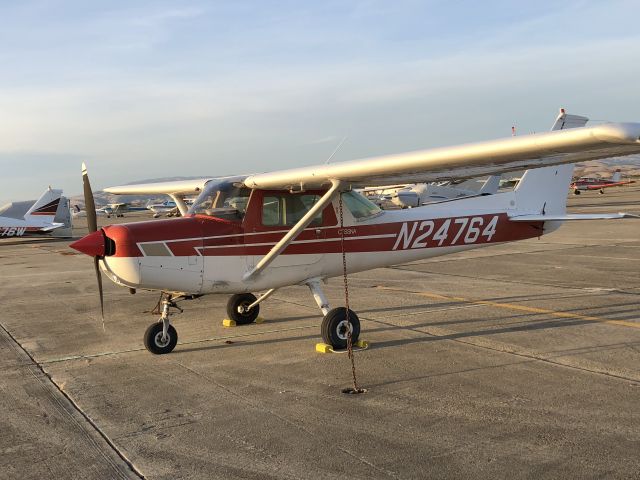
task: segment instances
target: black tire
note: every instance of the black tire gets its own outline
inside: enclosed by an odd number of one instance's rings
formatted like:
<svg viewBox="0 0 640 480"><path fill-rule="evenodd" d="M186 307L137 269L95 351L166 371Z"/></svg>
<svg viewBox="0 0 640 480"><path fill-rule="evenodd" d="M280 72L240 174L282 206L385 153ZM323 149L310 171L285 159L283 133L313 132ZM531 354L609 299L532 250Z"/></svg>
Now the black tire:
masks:
<svg viewBox="0 0 640 480"><path fill-rule="evenodd" d="M576 189L574 189L574 195L579 195L581 194L580 190Z"/></svg>
<svg viewBox="0 0 640 480"><path fill-rule="evenodd" d="M347 316L346 314L347 310L344 306L330 310L323 319L321 327L321 334L325 343L330 345L335 349L343 349L347 348ZM360 322L358 317L355 312L349 309L349 322L352 328L352 343L354 344L358 341L360 330Z"/></svg>
<svg viewBox="0 0 640 480"><path fill-rule="evenodd" d="M600 189L599 191L599 195L600 193L601 195L605 193L604 190L605 189Z"/></svg>
<svg viewBox="0 0 640 480"><path fill-rule="evenodd" d="M242 307L246 307L254 303L257 299L252 293L244 293L242 294L236 294L231 297L230 298L227 304L227 312L229 319L235 321L237 325L243 325L253 323L259 315L260 306L257 305L248 311L241 311Z"/></svg>
<svg viewBox="0 0 640 480"><path fill-rule="evenodd" d="M148 327L144 335L144 343L147 350L154 354L168 354L174 349L177 343L178 337L176 329L171 324L168 328L167 334L169 338L167 342L162 342L162 338L163 326L162 322L156 322Z"/></svg>

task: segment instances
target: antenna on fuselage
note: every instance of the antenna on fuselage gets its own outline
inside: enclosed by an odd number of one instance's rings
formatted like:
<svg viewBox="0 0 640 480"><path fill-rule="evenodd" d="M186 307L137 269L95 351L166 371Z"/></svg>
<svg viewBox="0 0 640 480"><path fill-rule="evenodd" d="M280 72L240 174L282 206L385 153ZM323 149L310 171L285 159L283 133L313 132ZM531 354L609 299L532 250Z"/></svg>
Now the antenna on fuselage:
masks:
<svg viewBox="0 0 640 480"><path fill-rule="evenodd" d="M330 161L335 155L343 144L347 139L349 137L345 136L344 136L340 142L329 157L327 159L324 164L328 164Z"/></svg>

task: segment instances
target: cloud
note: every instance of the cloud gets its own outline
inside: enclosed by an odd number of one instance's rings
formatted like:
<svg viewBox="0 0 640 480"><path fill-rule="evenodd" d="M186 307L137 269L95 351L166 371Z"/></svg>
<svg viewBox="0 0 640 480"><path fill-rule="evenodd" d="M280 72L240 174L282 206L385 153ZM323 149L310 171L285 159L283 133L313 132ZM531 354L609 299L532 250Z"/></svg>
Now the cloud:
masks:
<svg viewBox="0 0 640 480"><path fill-rule="evenodd" d="M341 137L349 135L334 161L505 135L515 122L520 133L547 128L560 105L576 113L617 120L639 120L634 98L640 67L640 37L632 15L627 15L633 2L548 2L520 8L509 2L334 2L298 5L290 2L176 3L115 3L104 4L68 2L55 9L47 2L0 8L0 57L4 65L0 86L0 153L8 157L43 152L88 160L99 184L120 183L150 176L238 173L325 161ZM49 172L34 173L34 183L42 183ZM75 179L64 188L77 188Z"/></svg>

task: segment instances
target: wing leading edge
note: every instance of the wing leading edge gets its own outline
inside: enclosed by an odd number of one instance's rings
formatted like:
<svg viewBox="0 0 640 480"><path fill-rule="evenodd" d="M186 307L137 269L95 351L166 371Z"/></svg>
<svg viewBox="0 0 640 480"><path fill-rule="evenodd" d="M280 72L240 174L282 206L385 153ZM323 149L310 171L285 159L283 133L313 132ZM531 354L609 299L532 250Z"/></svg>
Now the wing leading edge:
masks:
<svg viewBox="0 0 640 480"><path fill-rule="evenodd" d="M120 195L143 195L147 194L151 195L155 194L182 195L196 194L200 192L208 182L214 178L202 178L200 179L184 180L126 185L110 187L104 189L105 192Z"/></svg>
<svg viewBox="0 0 640 480"><path fill-rule="evenodd" d="M344 181L356 187L384 184L427 182L478 177L511 171L598 159L602 159L640 153L640 123L611 123L590 127L576 128L475 143L363 159L334 164L326 164L251 175L243 181L248 188L273 189L306 189L326 187L334 180Z"/></svg>

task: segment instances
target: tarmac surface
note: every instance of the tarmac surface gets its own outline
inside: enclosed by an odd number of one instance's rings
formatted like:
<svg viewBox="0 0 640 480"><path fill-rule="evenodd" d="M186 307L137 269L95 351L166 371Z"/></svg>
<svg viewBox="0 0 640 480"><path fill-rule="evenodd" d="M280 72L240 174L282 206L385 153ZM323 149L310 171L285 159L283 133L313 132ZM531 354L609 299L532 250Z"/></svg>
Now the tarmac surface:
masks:
<svg viewBox="0 0 640 480"><path fill-rule="evenodd" d="M545 237L350 276L350 303L362 321L362 338L371 342L370 348L356 353L357 380L369 392L355 397L340 393L351 384L351 366L345 354L316 354L321 317L306 287L283 288L261 307L265 323L224 329L226 296L212 296L182 303L186 313L172 318L181 338L173 354L154 357L143 348L141 335L157 317L150 314L158 294L144 291L133 295L105 279L105 326L101 322L92 260L69 249L67 240L0 241L0 287L3 294L0 334L0 479L208 478L237 479L294 478L513 478L640 478L640 220L574 222ZM570 212L626 212L640 214L640 185L570 197ZM335 307L344 300L341 279L333 279L325 289Z"/></svg>

